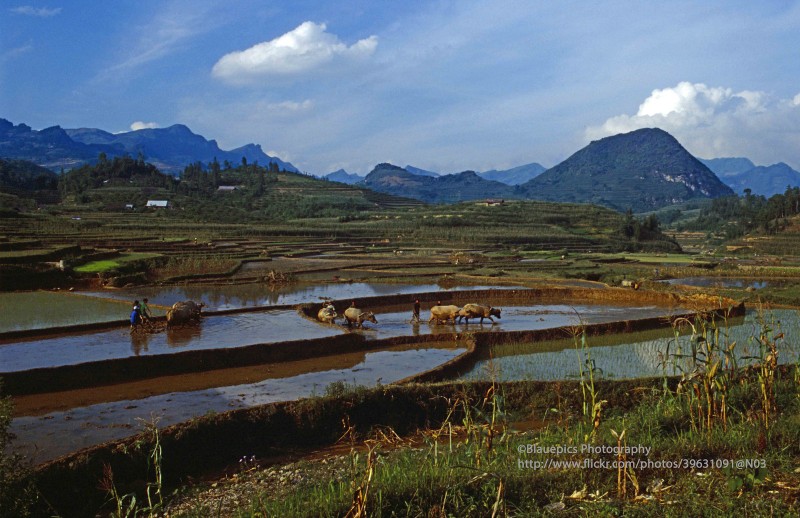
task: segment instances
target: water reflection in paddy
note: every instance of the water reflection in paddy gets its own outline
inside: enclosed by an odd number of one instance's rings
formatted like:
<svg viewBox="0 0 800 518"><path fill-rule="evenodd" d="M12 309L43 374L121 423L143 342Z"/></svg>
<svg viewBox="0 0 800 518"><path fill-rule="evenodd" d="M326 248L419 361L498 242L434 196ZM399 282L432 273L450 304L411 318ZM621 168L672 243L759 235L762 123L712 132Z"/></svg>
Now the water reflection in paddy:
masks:
<svg viewBox="0 0 800 518"><path fill-rule="evenodd" d="M580 377L581 357L571 339L540 344L525 344L517 346L500 346L495 349L493 358L479 361L462 379L483 380L493 377L499 381L526 380L554 380L575 379ZM679 366L686 370L690 368L688 362L678 364L674 362L664 366L662 359L668 348L672 355L680 348L685 353L691 351L690 336L682 336L676 344L670 330L664 330L660 336L633 342L623 334L613 336L614 345L592 346L592 342L610 342L607 337L589 337L588 342L591 347L590 353L598 374L606 378L638 378L680 374ZM720 339L727 344L737 342L735 351L740 367L749 362L740 357L758 355L758 347L751 338L759 333L755 311L748 311L747 316L727 328L727 339ZM796 310L772 310L771 315L780 323L779 330L790 336L800 336L800 319ZM797 361L799 348L798 343L784 342L779 350L779 363L790 364Z"/></svg>
<svg viewBox="0 0 800 518"><path fill-rule="evenodd" d="M344 382L351 385L374 386L379 383L391 383L445 362L464 352L453 344L421 344L418 348L399 347L363 354L363 359L347 367L305 373L288 377L267 379L254 383L187 392L176 392L140 399L98 404L40 416L15 418L10 429L18 438L14 445L14 450L30 456L36 464L76 450L106 441L125 437L136 433L142 429L141 420L150 421L154 416L159 418L159 426L167 426L212 412L219 412L279 401L293 400L314 395L324 395L327 386L335 382ZM324 359L334 365L339 365L335 356Z"/></svg>
<svg viewBox="0 0 800 518"><path fill-rule="evenodd" d="M520 289L519 287L497 286L460 286L448 289L444 289L435 284L404 284L355 282L349 283L306 284L301 283L271 287L262 283L253 284L153 287L109 291L83 292L88 295L126 300L149 298L150 303L170 307L174 302L187 299L206 303L206 310L223 310L257 306L278 305L293 305L329 299L355 299L365 297L445 291L481 290L488 289Z"/></svg>
<svg viewBox="0 0 800 518"><path fill-rule="evenodd" d="M787 281L775 280L760 280L744 278L702 277L684 277L686 278L668 279L661 282L673 285L682 285L698 287L731 288L750 288L761 289L768 286L773 287L782 287L787 285Z"/></svg>
<svg viewBox="0 0 800 518"><path fill-rule="evenodd" d="M163 354L185 349L214 349L288 340L329 337L339 334L342 330L329 326L324 326L300 317L295 310L268 310L268 311L204 318L200 325L185 327L154 334L139 334L131 335L128 328L121 328L108 331L79 333L41 339L11 342L0 345L0 370L8 372L43 367L74 364L107 359L152 354Z"/></svg>
<svg viewBox="0 0 800 518"><path fill-rule="evenodd" d="M98 332L74 334L35 340L12 342L0 346L0 364L2 371L8 372L149 354L162 354L188 349L208 349L236 347L253 344L327 337L346 332L356 332L372 338L386 338L399 336L437 334L470 331L511 331L540 329L588 323L597 323L667 315L674 310L656 306L637 307L629 306L544 304L531 306L510 306L502 308L502 317L493 325L486 319L482 325L475 321L469 324L445 325L428 325L428 311L422 311L422 323L414 324L410 322L411 310L375 314L379 324L365 323L365 329L351 331L340 325L325 325L303 318L293 310L271 310L204 318L200 325L150 335L144 334L131 336L127 328Z"/></svg>
<svg viewBox="0 0 800 518"><path fill-rule="evenodd" d="M50 327L118 320L127 318L131 308L130 304L123 301L105 300L64 291L35 291L31 292L16 292L0 293L0 332L30 329L40 329Z"/></svg>

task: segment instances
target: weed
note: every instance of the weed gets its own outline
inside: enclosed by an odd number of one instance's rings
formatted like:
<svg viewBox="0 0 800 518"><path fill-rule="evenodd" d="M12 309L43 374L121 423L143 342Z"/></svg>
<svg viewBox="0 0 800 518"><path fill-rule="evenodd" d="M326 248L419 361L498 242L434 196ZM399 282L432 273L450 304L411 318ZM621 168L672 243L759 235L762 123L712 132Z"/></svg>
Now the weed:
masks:
<svg viewBox="0 0 800 518"><path fill-rule="evenodd" d="M31 467L22 455L9 452L9 445L14 436L9 430L13 408L11 397L0 397L0 517L22 517L29 516L39 497L38 492L34 484Z"/></svg>
<svg viewBox="0 0 800 518"><path fill-rule="evenodd" d="M113 470L109 464L103 464L103 476L99 483L99 488L108 493L109 501L115 506L112 515L116 518L125 518L141 516L151 516L163 506L162 481L162 450L159 432L157 427L158 419L154 417L149 421L140 420L143 427L143 437L136 444L137 450L146 444L150 445L147 457L147 472L145 493L147 504L140 506L135 493L120 494L115 484ZM153 471L153 481L149 480L151 467Z"/></svg>

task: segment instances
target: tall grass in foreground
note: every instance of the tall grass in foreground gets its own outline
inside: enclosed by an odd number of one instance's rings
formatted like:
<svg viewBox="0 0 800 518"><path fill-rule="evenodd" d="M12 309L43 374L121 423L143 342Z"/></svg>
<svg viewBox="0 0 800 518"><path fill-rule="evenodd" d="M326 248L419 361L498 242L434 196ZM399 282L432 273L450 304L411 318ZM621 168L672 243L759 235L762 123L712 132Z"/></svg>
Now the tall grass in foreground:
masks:
<svg viewBox="0 0 800 518"><path fill-rule="evenodd" d="M536 416L557 405L556 418L533 430L513 431L513 415L505 408L502 385L494 384L483 394L469 396L466 392L450 402L450 412L442 425L424 433L421 445L387 441L385 432L366 440L367 454L353 446L351 478L320 481L302 485L275 499L263 494L248 508L241 509L240 516L546 516L563 511L571 515L695 516L737 513L791 515L800 511L800 473L795 472L800 454L800 374L783 375L771 359L779 354L783 338L766 312L753 328L753 365L740 369L726 335L726 322L704 315L697 319L676 322L676 333L687 325L692 331L688 349L677 348L666 355L682 375L677 386L669 379L663 384L643 383L642 389L616 394L613 383L593 380L587 337L577 328L573 337L584 376L565 392L558 383L550 394L530 394ZM647 456L618 450L614 455L580 450L586 444L597 446L647 446L652 449ZM583 463L609 460L671 462L675 467L621 464L604 469L590 468ZM550 454L540 448L577 447L577 453ZM602 416L595 409L602 388L607 403ZM747 464L737 467L730 462L746 458Z"/></svg>

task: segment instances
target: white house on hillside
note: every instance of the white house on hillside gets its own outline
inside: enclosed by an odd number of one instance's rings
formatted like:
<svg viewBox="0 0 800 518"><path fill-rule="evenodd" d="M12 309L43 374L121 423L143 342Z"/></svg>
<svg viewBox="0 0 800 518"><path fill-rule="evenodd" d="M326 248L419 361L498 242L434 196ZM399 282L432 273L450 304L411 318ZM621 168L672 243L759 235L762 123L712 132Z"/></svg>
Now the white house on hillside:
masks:
<svg viewBox="0 0 800 518"><path fill-rule="evenodd" d="M146 207L154 207L167 208L168 206L168 201L166 200L148 200L146 204Z"/></svg>

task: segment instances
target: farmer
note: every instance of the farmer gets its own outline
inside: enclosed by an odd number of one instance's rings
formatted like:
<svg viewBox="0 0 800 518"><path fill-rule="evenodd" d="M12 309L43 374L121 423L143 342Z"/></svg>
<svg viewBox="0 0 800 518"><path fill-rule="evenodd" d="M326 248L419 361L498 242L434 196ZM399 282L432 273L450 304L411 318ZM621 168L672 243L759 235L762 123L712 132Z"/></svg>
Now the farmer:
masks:
<svg viewBox="0 0 800 518"><path fill-rule="evenodd" d="M130 317L131 328L131 332L135 331L142 322L142 317L141 317L139 301L137 299L134 303L132 311Z"/></svg>
<svg viewBox="0 0 800 518"><path fill-rule="evenodd" d="M420 322L420 303L419 299L415 299L413 307L413 311L412 320L414 322Z"/></svg>
<svg viewBox="0 0 800 518"><path fill-rule="evenodd" d="M148 298L144 298L140 306L140 315L143 321L147 321L152 318L148 305Z"/></svg>

